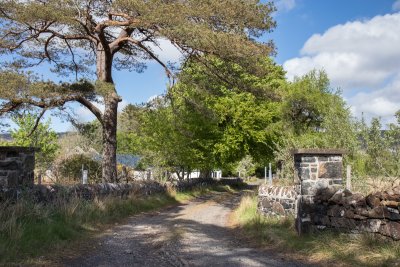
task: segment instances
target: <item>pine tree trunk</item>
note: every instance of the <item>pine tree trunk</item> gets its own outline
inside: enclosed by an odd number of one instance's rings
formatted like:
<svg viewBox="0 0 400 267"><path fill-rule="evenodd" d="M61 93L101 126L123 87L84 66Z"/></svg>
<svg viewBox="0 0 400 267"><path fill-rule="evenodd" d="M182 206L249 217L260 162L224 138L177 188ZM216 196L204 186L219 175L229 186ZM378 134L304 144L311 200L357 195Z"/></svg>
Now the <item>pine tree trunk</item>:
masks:
<svg viewBox="0 0 400 267"><path fill-rule="evenodd" d="M117 119L118 105L120 98L117 94L112 77L112 65L113 57L108 47L103 48L103 47L99 42L97 49L97 60L96 69L98 81L105 83L108 85L103 87L101 93L104 99L105 108L104 109L102 125L103 135L103 148L102 171L102 178L103 182L117 182L117 163L116 159L117 141Z"/></svg>
<svg viewBox="0 0 400 267"><path fill-rule="evenodd" d="M117 163L116 158L117 142L116 138L117 124L117 119L118 97L109 97L105 102L105 108L103 118L103 151L102 172L103 182L115 182L117 179Z"/></svg>

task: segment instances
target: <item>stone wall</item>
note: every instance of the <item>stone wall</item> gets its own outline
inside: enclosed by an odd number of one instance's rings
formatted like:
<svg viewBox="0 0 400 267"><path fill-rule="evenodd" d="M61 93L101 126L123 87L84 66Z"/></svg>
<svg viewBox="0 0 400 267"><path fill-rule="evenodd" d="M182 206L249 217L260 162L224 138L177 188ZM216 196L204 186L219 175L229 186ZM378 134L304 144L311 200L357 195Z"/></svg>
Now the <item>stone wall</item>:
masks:
<svg viewBox="0 0 400 267"><path fill-rule="evenodd" d="M282 216L291 215L295 215L297 209L296 206L296 201L297 195L294 186L272 186L265 184L260 185L258 193L258 211L265 215L277 215Z"/></svg>
<svg viewBox="0 0 400 267"><path fill-rule="evenodd" d="M309 206L310 222L312 226L313 230L320 229L329 228L356 233L361 232L367 232L380 234L391 238L395 240L400 240L400 185L388 191L372 193L366 197L358 193L353 193L348 190L341 189L336 191L331 188L320 190L316 195L314 199L314 204Z"/></svg>
<svg viewBox="0 0 400 267"><path fill-rule="evenodd" d="M0 190L6 190L19 187L30 187L34 185L35 152L34 148L21 147L17 147L0 147Z"/></svg>
<svg viewBox="0 0 400 267"><path fill-rule="evenodd" d="M125 198L130 195L135 195L140 196L151 195L159 193L165 193L169 190L184 191L199 186L220 185L237 185L242 184L242 180L240 178L232 179L222 179L218 181L213 179L202 179L194 179L182 181L162 183L155 181L137 181L130 183L125 183L115 184L111 183L99 184L79 184L71 186L53 185L35 185L29 189L14 189L0 192L0 201L16 201L22 197L28 198L35 202L50 202L60 198L68 199L79 198L87 200L92 200L96 198L113 197Z"/></svg>
<svg viewBox="0 0 400 267"><path fill-rule="evenodd" d="M342 150L319 150L301 149L293 152L296 171L295 176L295 187L278 187L263 185L259 187L259 201L258 208L260 212L266 215L281 215L296 214L296 229L300 234L328 228L344 232L350 232L355 233L366 232L378 234L389 237L395 240L400 240L400 186L396 187L389 191L379 192L366 196L343 189L342 180ZM297 200L293 206L293 199Z"/></svg>

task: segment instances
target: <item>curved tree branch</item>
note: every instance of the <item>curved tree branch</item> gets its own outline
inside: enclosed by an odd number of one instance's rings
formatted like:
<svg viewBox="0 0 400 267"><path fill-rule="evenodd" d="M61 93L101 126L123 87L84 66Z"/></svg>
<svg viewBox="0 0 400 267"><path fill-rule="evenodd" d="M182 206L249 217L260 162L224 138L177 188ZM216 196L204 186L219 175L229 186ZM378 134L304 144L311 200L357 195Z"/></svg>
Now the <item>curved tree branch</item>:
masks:
<svg viewBox="0 0 400 267"><path fill-rule="evenodd" d="M41 112L37 118L34 126L31 130L29 134L26 136L29 137L34 133L38 126L41 119L47 110L45 107Z"/></svg>

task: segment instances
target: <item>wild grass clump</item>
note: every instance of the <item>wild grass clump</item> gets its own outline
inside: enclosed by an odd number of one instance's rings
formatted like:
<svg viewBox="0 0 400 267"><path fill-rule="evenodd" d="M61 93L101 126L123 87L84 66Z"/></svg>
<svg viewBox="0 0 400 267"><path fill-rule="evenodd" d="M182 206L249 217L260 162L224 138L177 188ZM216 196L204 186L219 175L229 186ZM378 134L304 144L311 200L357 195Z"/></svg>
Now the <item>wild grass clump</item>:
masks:
<svg viewBox="0 0 400 267"><path fill-rule="evenodd" d="M388 177L378 176L372 177L366 176L364 177L352 177L352 191L357 192L359 192L365 195L379 191L384 191L392 189L393 187L400 186L400 177Z"/></svg>
<svg viewBox="0 0 400 267"><path fill-rule="evenodd" d="M234 214L234 221L242 230L245 236L257 245L262 247L275 248L296 258L303 258L314 263L323 264L335 264L335 266L396 266L400 265L400 242L392 241L379 236L368 234L361 234L355 235L326 231L308 235L298 236L294 227L294 217L290 218L266 217L257 213L257 196L249 195L242 198L241 202Z"/></svg>
<svg viewBox="0 0 400 267"><path fill-rule="evenodd" d="M0 264L17 263L30 258L34 258L45 253L51 249L67 245L70 241L82 238L111 224L129 216L142 212L154 210L181 202L186 201L201 195L215 191L233 191L229 186L211 186L209 187L197 187L192 190L180 192L171 191L166 194L159 194L146 197L140 197L134 196L124 199L113 197L89 201L77 198L73 199L60 198L50 203L35 203L26 198L19 199L17 203L0 203Z"/></svg>
<svg viewBox="0 0 400 267"><path fill-rule="evenodd" d="M34 203L25 199L21 199L16 204L5 203L1 204L0 211L0 263L3 263L15 260L21 257L33 257L43 253L44 249L52 245L59 245L63 243L77 238L110 223L117 221L122 218L144 211L149 211L164 206L177 203L175 199L168 195L155 195L144 199L137 198L119 199L114 198L98 199L92 201L88 201L80 199L70 199L72 200L60 199L51 203Z"/></svg>

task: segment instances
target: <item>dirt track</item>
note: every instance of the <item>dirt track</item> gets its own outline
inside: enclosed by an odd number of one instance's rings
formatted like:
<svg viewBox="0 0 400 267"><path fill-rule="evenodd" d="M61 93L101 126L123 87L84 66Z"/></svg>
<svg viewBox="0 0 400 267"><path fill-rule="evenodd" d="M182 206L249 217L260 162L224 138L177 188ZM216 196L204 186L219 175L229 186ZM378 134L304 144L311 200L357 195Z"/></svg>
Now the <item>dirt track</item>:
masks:
<svg viewBox="0 0 400 267"><path fill-rule="evenodd" d="M161 212L144 214L131 217L127 222L122 225L116 226L90 241L92 245L90 250L85 249L82 255L70 256L59 259L58 264L68 266L198 266L301 266L301 264L285 261L267 252L248 247L245 243L236 238L235 230L229 226L229 215L240 200L240 196L226 193L217 193L213 195L200 198L185 204L170 208Z"/></svg>

